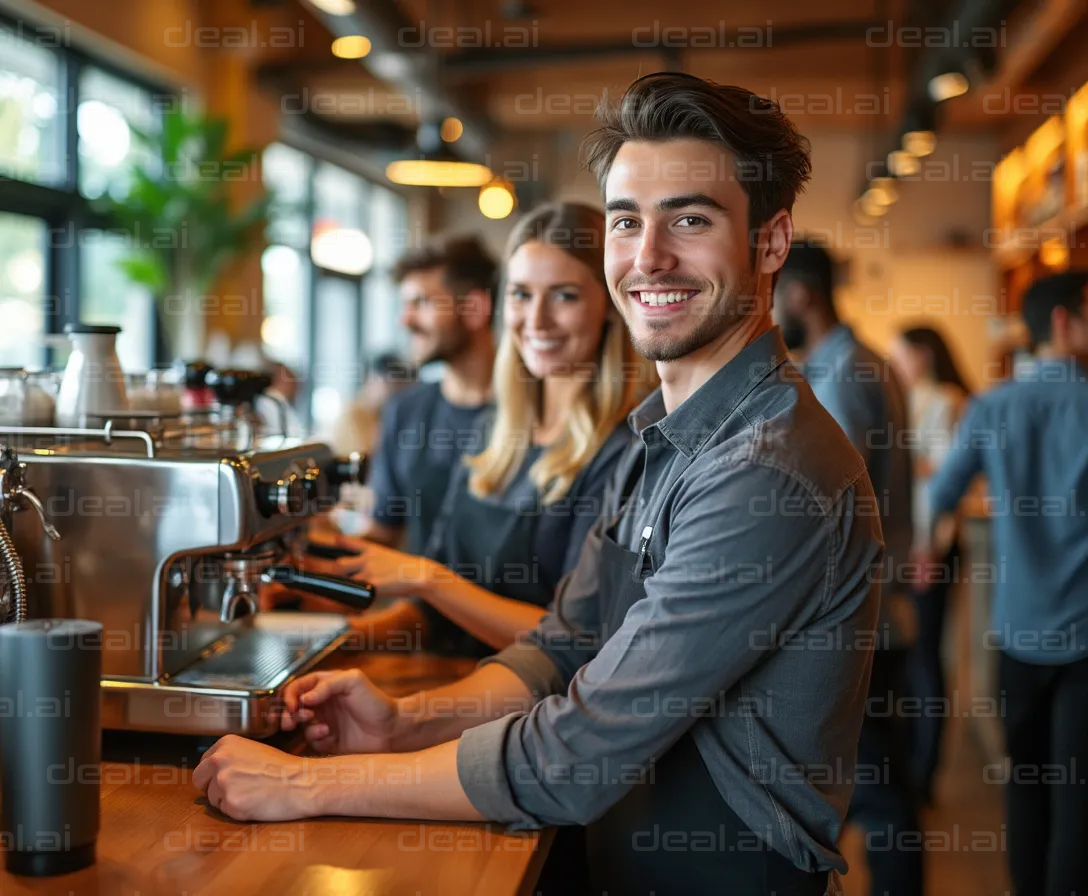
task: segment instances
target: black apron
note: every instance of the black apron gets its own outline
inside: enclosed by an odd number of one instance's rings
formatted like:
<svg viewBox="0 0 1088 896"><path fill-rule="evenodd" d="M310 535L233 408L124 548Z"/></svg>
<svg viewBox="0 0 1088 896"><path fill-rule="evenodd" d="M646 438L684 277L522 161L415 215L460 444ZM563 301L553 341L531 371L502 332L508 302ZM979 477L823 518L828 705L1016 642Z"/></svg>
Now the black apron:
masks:
<svg viewBox="0 0 1088 896"><path fill-rule="evenodd" d="M709 775L690 730L648 769L644 782L638 784L598 820L587 827L587 848L592 895L627 896L689 894L728 894L732 896L824 896L829 872L809 873L797 868L787 857L767 846L729 807ZM629 609L645 596L646 555L623 549L612 537L615 526L603 536L600 563L600 620L606 641L619 629Z"/></svg>
<svg viewBox="0 0 1088 896"><path fill-rule="evenodd" d="M431 536L431 530L438 517L451 477L455 472L460 461L458 454L453 463L434 464L430 458L430 444L434 415L442 398L440 389L435 389L430 401L421 409L420 417L425 423L422 431L424 442L410 466L405 482L414 490L413 498L418 501L417 512L409 515L407 520L405 551L413 555L422 555Z"/></svg>
<svg viewBox="0 0 1088 896"><path fill-rule="evenodd" d="M435 533L427 554L466 579L500 596L545 608L551 603L557 583L538 565L535 549L538 525L542 508L539 495L533 507L511 508L480 500L471 494L467 486L467 470L454 473L441 515L443 520L442 530ZM480 658L494 654L493 648L475 638L431 608L425 608L424 613L428 621L428 648L439 653Z"/></svg>

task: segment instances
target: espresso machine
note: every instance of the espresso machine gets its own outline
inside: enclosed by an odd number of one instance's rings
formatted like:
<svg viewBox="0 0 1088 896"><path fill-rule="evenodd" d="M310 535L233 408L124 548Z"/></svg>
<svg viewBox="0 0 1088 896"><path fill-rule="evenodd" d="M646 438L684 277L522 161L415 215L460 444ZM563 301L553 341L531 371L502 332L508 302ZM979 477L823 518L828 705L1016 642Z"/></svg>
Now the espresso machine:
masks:
<svg viewBox="0 0 1088 896"><path fill-rule="evenodd" d="M0 427L0 611L5 621L22 618L76 618L102 623L102 716L104 728L215 736L232 733L263 737L278 730L274 709L284 687L336 649L350 628L341 615L259 611L258 592L263 581L277 581L360 610L370 606L374 590L363 584L302 572L309 520L335 503L340 485L364 480L364 465L358 456L337 459L325 444L263 434L246 410L263 387L260 379L240 374L217 378L221 414L162 419L148 415L87 421L86 427Z"/></svg>

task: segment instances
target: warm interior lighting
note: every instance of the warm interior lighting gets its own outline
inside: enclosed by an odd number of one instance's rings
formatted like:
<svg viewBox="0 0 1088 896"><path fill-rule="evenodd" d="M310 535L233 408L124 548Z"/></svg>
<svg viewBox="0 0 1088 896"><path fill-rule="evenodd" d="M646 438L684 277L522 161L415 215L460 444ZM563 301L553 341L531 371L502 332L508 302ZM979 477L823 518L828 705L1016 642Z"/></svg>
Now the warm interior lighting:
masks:
<svg viewBox="0 0 1088 896"><path fill-rule="evenodd" d="M916 157L923 157L929 155L935 150L937 142L935 132L927 130L906 132L902 139L902 149Z"/></svg>
<svg viewBox="0 0 1088 896"><path fill-rule="evenodd" d="M1043 242L1040 247L1039 259L1042 264L1049 268L1059 270L1065 269L1069 262L1069 250L1062 239L1054 239Z"/></svg>
<svg viewBox="0 0 1088 896"><path fill-rule="evenodd" d="M881 216L886 213L888 206L882 201L882 197L874 189L869 189L861 196L861 211L867 216L875 218Z"/></svg>
<svg viewBox="0 0 1088 896"><path fill-rule="evenodd" d="M893 179L889 177L879 177L873 179L870 184L870 188L868 192L874 194L875 200L886 206L893 204L898 198L898 192Z"/></svg>
<svg viewBox="0 0 1088 896"><path fill-rule="evenodd" d="M897 150L889 154L887 158L887 166L890 172L897 177L910 177L918 174L921 166L916 156L911 153L904 150Z"/></svg>
<svg viewBox="0 0 1088 896"><path fill-rule="evenodd" d="M481 212L490 219L502 219L508 216L513 210L516 204L516 197L511 186L503 181L495 181L483 187L480 192L478 202Z"/></svg>
<svg viewBox="0 0 1088 896"><path fill-rule="evenodd" d="M358 59L367 56L371 49L371 41L363 35L349 35L340 37L333 41L331 49L334 55L340 58L351 59Z"/></svg>
<svg viewBox="0 0 1088 896"><path fill-rule="evenodd" d="M310 0L311 4L326 13L332 15L344 16L349 15L355 11L356 6L353 0Z"/></svg>
<svg viewBox="0 0 1088 896"><path fill-rule="evenodd" d="M877 217L867 214L863 206L861 197L853 203L853 212L856 223L861 226L874 226L878 221Z"/></svg>
<svg viewBox="0 0 1088 896"><path fill-rule="evenodd" d="M374 251L370 240L363 231L352 228L343 228L333 224L317 224L311 242L310 253L314 264L323 269L349 275L361 275L366 273L373 263Z"/></svg>
<svg viewBox="0 0 1088 896"><path fill-rule="evenodd" d="M461 121L455 117L448 117L442 122L440 133L442 140L448 143L456 142L463 134L464 129Z"/></svg>
<svg viewBox="0 0 1088 896"><path fill-rule="evenodd" d="M1030 169L1037 171L1043 169L1051 160L1055 153L1059 151L1066 137L1066 126L1061 117L1053 116L1036 129L1026 140L1024 145Z"/></svg>
<svg viewBox="0 0 1088 896"><path fill-rule="evenodd" d="M386 176L393 183L411 186L460 187L479 187L489 183L493 178L491 171L484 165L453 160L410 159L391 162L386 169Z"/></svg>
<svg viewBox="0 0 1088 896"><path fill-rule="evenodd" d="M962 72L950 71L936 76L929 81L928 90L930 97L936 102L942 102L963 95L968 91L970 86L967 77Z"/></svg>

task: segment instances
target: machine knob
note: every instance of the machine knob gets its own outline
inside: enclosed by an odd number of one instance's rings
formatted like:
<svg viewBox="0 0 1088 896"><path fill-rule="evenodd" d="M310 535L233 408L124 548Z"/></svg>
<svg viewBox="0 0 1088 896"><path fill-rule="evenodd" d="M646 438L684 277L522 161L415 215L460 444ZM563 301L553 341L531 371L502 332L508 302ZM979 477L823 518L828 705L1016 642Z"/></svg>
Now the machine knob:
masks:
<svg viewBox="0 0 1088 896"><path fill-rule="evenodd" d="M367 456L354 452L347 456L334 458L328 462L325 468L325 473L331 485L338 487L348 483L352 484L365 485L369 466Z"/></svg>
<svg viewBox="0 0 1088 896"><path fill-rule="evenodd" d="M291 473L283 479L272 482L266 481L257 481L254 486L258 508L267 518L278 513L287 516L296 516L305 513L307 502L306 488L302 479L295 473Z"/></svg>

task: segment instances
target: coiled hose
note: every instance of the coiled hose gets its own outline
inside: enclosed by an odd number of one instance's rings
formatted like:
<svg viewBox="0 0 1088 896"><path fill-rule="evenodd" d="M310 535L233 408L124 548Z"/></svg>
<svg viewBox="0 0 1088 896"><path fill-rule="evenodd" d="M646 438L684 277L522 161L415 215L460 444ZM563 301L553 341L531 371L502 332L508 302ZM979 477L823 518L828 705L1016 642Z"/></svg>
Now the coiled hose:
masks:
<svg viewBox="0 0 1088 896"><path fill-rule="evenodd" d="M0 521L0 562L7 575L8 588L10 589L14 606L14 620L5 620L20 623L26 621L27 603L26 599L27 587L24 571L13 541L2 521Z"/></svg>

